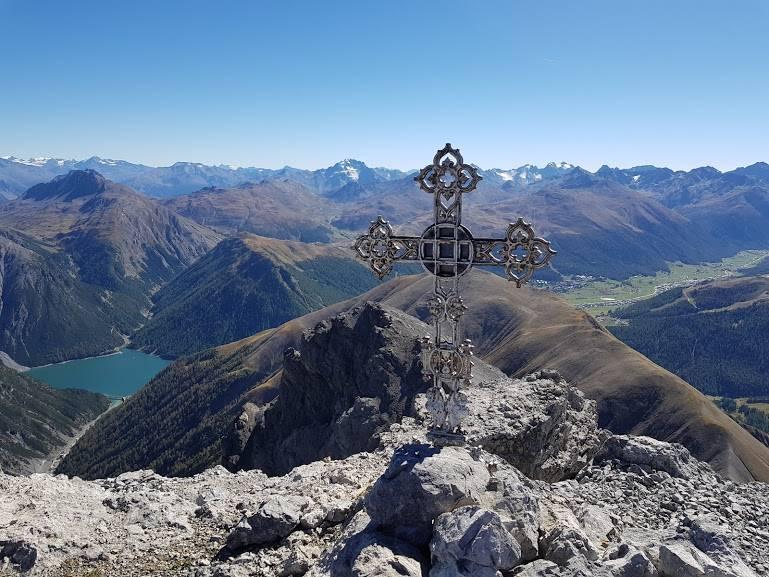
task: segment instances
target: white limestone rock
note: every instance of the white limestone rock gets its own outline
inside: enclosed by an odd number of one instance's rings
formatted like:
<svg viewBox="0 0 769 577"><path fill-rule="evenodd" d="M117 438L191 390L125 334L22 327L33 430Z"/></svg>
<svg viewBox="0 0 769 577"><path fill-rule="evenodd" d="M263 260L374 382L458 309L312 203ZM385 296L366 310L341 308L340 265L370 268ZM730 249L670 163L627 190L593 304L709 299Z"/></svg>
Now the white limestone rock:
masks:
<svg viewBox="0 0 769 577"><path fill-rule="evenodd" d="M244 517L234 530L227 538L227 545L230 550L235 551L249 546L266 544L276 542L290 535L299 525L304 512L310 507L310 500L304 497L289 495L287 496L273 496L262 504L254 515Z"/></svg>
<svg viewBox="0 0 769 577"><path fill-rule="evenodd" d="M470 415L465 422L469 443L481 446L489 452L498 455L530 478L554 482L572 477L590 462L609 433L598 429L596 402L586 399L581 392L564 381L556 371L544 370L522 379L504 378L478 382L470 393Z"/></svg>
<svg viewBox="0 0 769 577"><path fill-rule="evenodd" d="M445 447L438 449L425 445L416 444L403 447L395 452L387 469L374 485L366 498L365 507L374 527L418 546L427 545L431 539L433 521L440 515L464 505L478 504L481 496L486 490L490 477L488 469L480 460L474 459L466 449L457 447Z"/></svg>
<svg viewBox="0 0 769 577"><path fill-rule="evenodd" d="M465 506L439 516L435 521L430 548L432 559L430 577L496 577L498 571L507 571L519 564L521 559L521 550L516 540L505 528L499 516L494 512L475 506Z"/></svg>
<svg viewBox="0 0 769 577"><path fill-rule="evenodd" d="M612 577L658 577L658 571L646 554L636 548L624 543L622 543L613 547L608 550L602 564L606 568L611 572Z"/></svg>
<svg viewBox="0 0 769 577"><path fill-rule="evenodd" d="M713 474L712 469L706 464L695 459L683 445L667 443L648 437L620 435L612 435L605 442L596 456L596 461L601 462L609 460L615 460L626 465L634 465L664 472L674 477L687 479L697 477L703 474Z"/></svg>

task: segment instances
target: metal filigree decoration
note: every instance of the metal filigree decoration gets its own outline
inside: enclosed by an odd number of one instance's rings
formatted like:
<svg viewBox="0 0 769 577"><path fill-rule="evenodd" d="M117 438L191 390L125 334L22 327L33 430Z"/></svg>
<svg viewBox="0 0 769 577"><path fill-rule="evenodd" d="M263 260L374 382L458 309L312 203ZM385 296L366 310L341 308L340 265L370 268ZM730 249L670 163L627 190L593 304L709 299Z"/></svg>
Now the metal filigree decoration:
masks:
<svg viewBox="0 0 769 577"><path fill-rule="evenodd" d="M467 309L461 296L453 292L447 295L436 293L428 302L428 309L434 322L448 320L454 322L458 321Z"/></svg>
<svg viewBox="0 0 769 577"><path fill-rule="evenodd" d="M486 239L479 239L475 241L476 250L474 264L486 265L495 264L504 266L508 280L515 282L518 288L530 280L535 270L542 268L548 265L552 256L556 254L549 241L536 237L531 225L520 218L516 222L509 225L504 240Z"/></svg>
<svg viewBox="0 0 769 577"><path fill-rule="evenodd" d="M418 260L418 239L394 236L392 226L379 215L377 220L371 222L368 234L359 236L355 243L354 248L359 256L368 262L373 271L382 279L390 272L394 263L400 260Z"/></svg>
<svg viewBox="0 0 769 577"><path fill-rule="evenodd" d="M464 439L460 423L468 415L468 399L466 391L472 382L473 346L469 339L460 340L459 321L467 309L459 293L459 278L474 266L503 266L507 278L519 287L530 280L535 270L545 267L556 253L547 241L536 236L530 224L520 218L509 226L503 239L474 238L468 229L461 224L462 194L473 192L482 178L474 166L465 164L459 150L447 145L434 156L432 164L423 168L415 178L421 190L434 195L434 221L419 238L394 235L391 225L380 216L371 223L368 233L360 236L354 246L358 255L367 262L380 279L387 275L397 261L419 261L435 278L434 295L427 303L434 329L433 335L422 338L422 362L425 376L434 382L428 394L427 408L432 421L431 437L443 443L461 443Z"/></svg>

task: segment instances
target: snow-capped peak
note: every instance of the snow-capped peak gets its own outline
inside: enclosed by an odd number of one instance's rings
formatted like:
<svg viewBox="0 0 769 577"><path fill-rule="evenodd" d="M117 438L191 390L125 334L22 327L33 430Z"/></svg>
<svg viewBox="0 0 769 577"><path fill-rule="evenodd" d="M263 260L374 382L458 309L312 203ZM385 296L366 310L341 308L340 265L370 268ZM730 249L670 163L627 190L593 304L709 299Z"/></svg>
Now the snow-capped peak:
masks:
<svg viewBox="0 0 769 577"><path fill-rule="evenodd" d="M48 157L36 157L28 159L23 159L12 156L4 156L3 159L19 164L30 166L43 166L52 159ZM58 163L62 164L63 160Z"/></svg>
<svg viewBox="0 0 769 577"><path fill-rule="evenodd" d="M349 180L354 181L358 181L360 178L360 172L359 168L363 163L354 159L346 158L335 165L345 174L345 175Z"/></svg>
<svg viewBox="0 0 769 577"><path fill-rule="evenodd" d="M563 161L559 163L551 162L547 164L546 168L558 169L559 170L569 170L574 168L574 165Z"/></svg>

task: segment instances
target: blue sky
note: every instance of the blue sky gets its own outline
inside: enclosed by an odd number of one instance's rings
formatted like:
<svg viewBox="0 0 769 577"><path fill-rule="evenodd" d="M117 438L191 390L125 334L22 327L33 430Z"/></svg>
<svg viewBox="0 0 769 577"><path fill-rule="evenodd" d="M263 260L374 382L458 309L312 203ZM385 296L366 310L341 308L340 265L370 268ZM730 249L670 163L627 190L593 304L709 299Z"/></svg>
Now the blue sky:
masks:
<svg viewBox="0 0 769 577"><path fill-rule="evenodd" d="M81 158L96 155L161 165L180 160L238 165L320 167L350 156L371 164L403 168L421 167L446 140L461 147L467 160L487 168L565 160L589 168L653 164L684 168L708 164L725 169L769 159L769 2L762 0L546 0L516 1L336 0L214 1L0 0L0 155Z"/></svg>

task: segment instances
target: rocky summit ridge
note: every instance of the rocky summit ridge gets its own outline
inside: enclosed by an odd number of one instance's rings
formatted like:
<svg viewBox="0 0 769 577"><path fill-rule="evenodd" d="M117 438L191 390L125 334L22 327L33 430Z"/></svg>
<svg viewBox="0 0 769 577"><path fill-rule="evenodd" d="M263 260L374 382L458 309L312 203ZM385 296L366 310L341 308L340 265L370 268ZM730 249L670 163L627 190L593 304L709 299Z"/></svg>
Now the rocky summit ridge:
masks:
<svg viewBox="0 0 769 577"><path fill-rule="evenodd" d="M769 574L769 485L757 482L738 484L723 478L681 446L643 437L612 434L597 427L596 405L554 371L544 370L514 380L479 361L467 430L469 442L465 447L433 447L425 437L424 393L392 362L408 349L398 335L409 334L409 315L368 303L355 312L322 323L305 337L334 341L350 337L356 314L379 318L377 358L361 369L388 386L389 399L362 396L378 391L374 383L348 383L354 394L320 418L322 409L309 417L325 435L305 457L312 459L270 476L259 470L229 471L220 465L188 478L166 478L149 471L133 471L113 478L90 481L62 475L0 476L0 575L76 577L157 575L187 577L307 576L316 577L434 577L585 576L640 577L717 576L744 577ZM306 346L291 352L293 374L315 377L286 383L297 397L317 386L341 387L362 359L330 359L312 358ZM302 430L300 421L289 421L268 440L281 442ZM352 430L366 433L359 445L343 447ZM267 464L276 464L274 453L264 453ZM277 414L287 419L287 404Z"/></svg>

